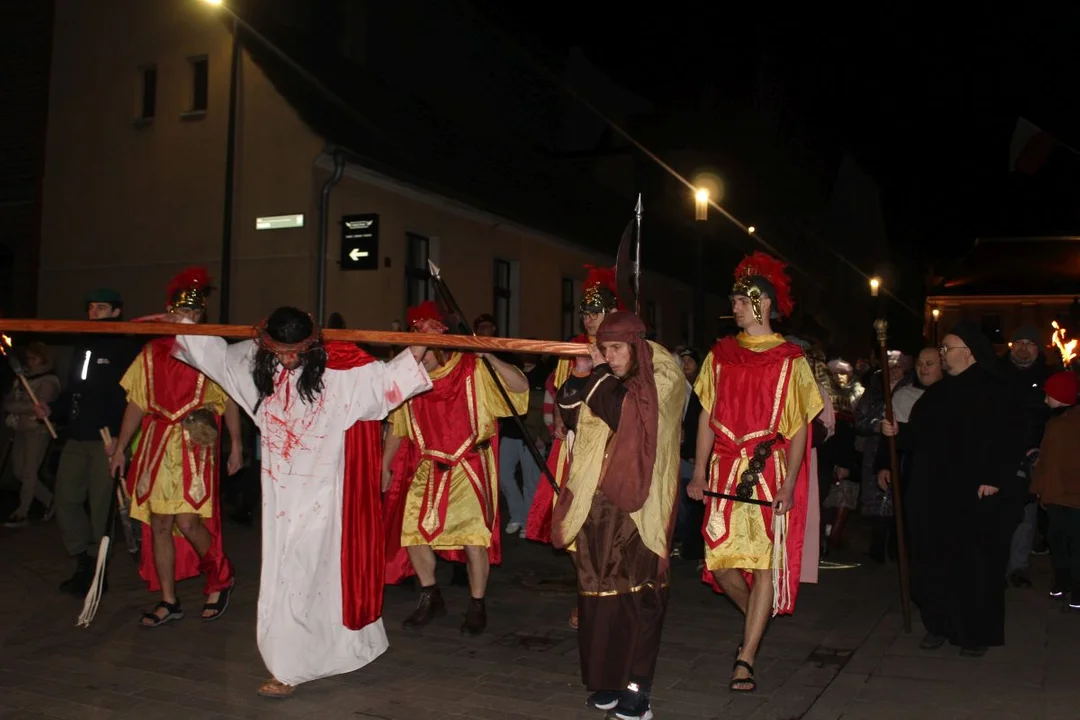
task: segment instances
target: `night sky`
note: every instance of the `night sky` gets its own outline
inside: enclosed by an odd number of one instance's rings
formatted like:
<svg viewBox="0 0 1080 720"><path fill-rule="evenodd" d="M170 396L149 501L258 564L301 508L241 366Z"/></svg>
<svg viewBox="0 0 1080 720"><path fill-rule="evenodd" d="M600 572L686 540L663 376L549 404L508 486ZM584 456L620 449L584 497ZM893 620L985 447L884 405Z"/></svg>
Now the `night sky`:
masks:
<svg viewBox="0 0 1080 720"><path fill-rule="evenodd" d="M792 8L766 3L649 3L636 10L629 4L551 2L528 5L479 2L511 32L562 47L581 46L591 60L621 84L653 102L659 112L693 110L704 90L750 102L763 61L782 79L785 108L820 143L850 151L881 185L891 244L926 258L964 254L978 236L1080 234L1075 198L1080 191L1080 162L1067 151L1055 152L1038 181L1009 175L1009 143L1018 116L1023 116L1072 147L1080 148L1080 104L1074 100L1080 68L1076 31L1080 26L1080 3L1029 4L979 8L974 14L933 7L857 5L857 15L815 3ZM611 7L609 13L583 13L585 7Z"/></svg>

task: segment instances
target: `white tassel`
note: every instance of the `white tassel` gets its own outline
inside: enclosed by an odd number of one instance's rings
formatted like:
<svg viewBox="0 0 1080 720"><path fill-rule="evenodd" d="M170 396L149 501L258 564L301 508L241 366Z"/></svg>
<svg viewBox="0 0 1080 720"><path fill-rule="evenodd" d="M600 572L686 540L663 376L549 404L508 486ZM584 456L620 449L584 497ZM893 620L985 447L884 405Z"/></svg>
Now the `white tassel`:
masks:
<svg viewBox="0 0 1080 720"><path fill-rule="evenodd" d="M104 580L110 542L110 537L106 534L101 540L98 553L94 576L84 601L83 609L77 621L76 627L89 627L95 616L98 608L103 590Z"/></svg>
<svg viewBox="0 0 1080 720"><path fill-rule="evenodd" d="M786 545L787 517L774 512L773 519L773 545L772 568L773 594L772 614L775 618L781 607L786 607L790 601L790 590L788 586L788 580L790 576Z"/></svg>

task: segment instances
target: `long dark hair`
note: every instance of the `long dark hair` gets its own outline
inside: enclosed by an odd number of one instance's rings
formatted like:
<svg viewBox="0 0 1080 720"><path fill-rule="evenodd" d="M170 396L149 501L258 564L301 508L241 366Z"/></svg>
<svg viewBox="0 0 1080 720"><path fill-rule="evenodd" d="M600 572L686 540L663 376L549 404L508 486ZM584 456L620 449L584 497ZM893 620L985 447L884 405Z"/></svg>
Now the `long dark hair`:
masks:
<svg viewBox="0 0 1080 720"><path fill-rule="evenodd" d="M309 315L298 309L290 307L281 307L271 313L266 322L266 334L275 341L283 343L298 343L312 336L315 331L314 324ZM320 341L301 354L301 375L297 383L297 389L303 401L308 404L313 404L316 397L324 389L323 376L326 368L327 356L325 348ZM253 375L254 383L259 393L260 402L274 393L274 374L280 364L272 351L260 347L255 356Z"/></svg>

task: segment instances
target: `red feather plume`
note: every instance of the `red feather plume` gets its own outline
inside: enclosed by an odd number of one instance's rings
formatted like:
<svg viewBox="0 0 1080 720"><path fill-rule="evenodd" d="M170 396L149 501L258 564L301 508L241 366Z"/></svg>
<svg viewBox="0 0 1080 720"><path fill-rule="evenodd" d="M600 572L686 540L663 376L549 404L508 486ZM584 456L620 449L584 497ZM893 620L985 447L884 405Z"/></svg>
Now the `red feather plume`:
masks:
<svg viewBox="0 0 1080 720"><path fill-rule="evenodd" d="M185 289L200 287L205 294L210 288L211 279L207 270L204 266L193 266L184 269L173 278L168 286L166 303L171 303L178 292Z"/></svg>
<svg viewBox="0 0 1080 720"><path fill-rule="evenodd" d="M786 271L787 265L779 260L759 251L745 257L735 270L735 276L737 280L747 276L759 276L764 278L772 284L776 292L776 297L772 299L777 313L782 317L789 317L794 307L794 301L791 295L791 281Z"/></svg>
<svg viewBox="0 0 1080 720"><path fill-rule="evenodd" d="M618 292L616 268L612 267L599 267L588 264L583 265L588 272L583 282L583 290L598 286L604 287L610 290L616 300L618 310L625 312L626 308Z"/></svg>

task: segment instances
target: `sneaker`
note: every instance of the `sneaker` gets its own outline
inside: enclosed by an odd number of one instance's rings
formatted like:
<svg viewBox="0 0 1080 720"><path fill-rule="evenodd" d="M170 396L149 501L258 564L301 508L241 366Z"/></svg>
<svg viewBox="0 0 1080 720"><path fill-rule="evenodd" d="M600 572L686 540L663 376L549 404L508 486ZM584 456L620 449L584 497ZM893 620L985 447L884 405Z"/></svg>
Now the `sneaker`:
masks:
<svg viewBox="0 0 1080 720"><path fill-rule="evenodd" d="M1066 609L1070 611L1080 612L1080 592L1069 592L1067 598Z"/></svg>
<svg viewBox="0 0 1080 720"><path fill-rule="evenodd" d="M1049 593L1049 597L1052 599L1059 599L1063 598L1066 594L1064 590L1056 586L1054 586Z"/></svg>
<svg viewBox="0 0 1080 720"><path fill-rule="evenodd" d="M960 655L964 657L980 658L986 655L988 649L987 646L969 646L961 648Z"/></svg>
<svg viewBox="0 0 1080 720"><path fill-rule="evenodd" d="M4 527L11 528L18 528L27 527L29 524L28 516L13 514L4 522Z"/></svg>
<svg viewBox="0 0 1080 720"><path fill-rule="evenodd" d="M512 535L517 534L522 531L522 524L515 522L511 522L506 526L505 531L508 535Z"/></svg>
<svg viewBox="0 0 1080 720"><path fill-rule="evenodd" d="M610 710L614 708L618 705L620 699L621 693L617 691L598 691L591 694L585 702L589 706L601 710Z"/></svg>
<svg viewBox="0 0 1080 720"><path fill-rule="evenodd" d="M1011 586L1015 588L1019 588L1028 589L1032 587L1032 583L1028 576L1026 571L1022 570L1016 570L1008 575L1008 581Z"/></svg>
<svg viewBox="0 0 1080 720"><path fill-rule="evenodd" d="M934 650L940 648L944 643L946 639L945 637L937 635L931 632L927 632L919 643L919 648L926 650Z"/></svg>
<svg viewBox="0 0 1080 720"><path fill-rule="evenodd" d="M652 720L653 716L651 709L648 695L638 690L627 689L621 692L618 703L615 708L609 716L623 720Z"/></svg>
<svg viewBox="0 0 1080 720"><path fill-rule="evenodd" d="M670 556L673 559L678 559L682 557L682 553L680 547L677 545L671 549Z"/></svg>
<svg viewBox="0 0 1080 720"><path fill-rule="evenodd" d="M1046 555L1050 554L1050 550L1048 545L1045 541L1041 541L1032 548L1031 554L1039 556Z"/></svg>

